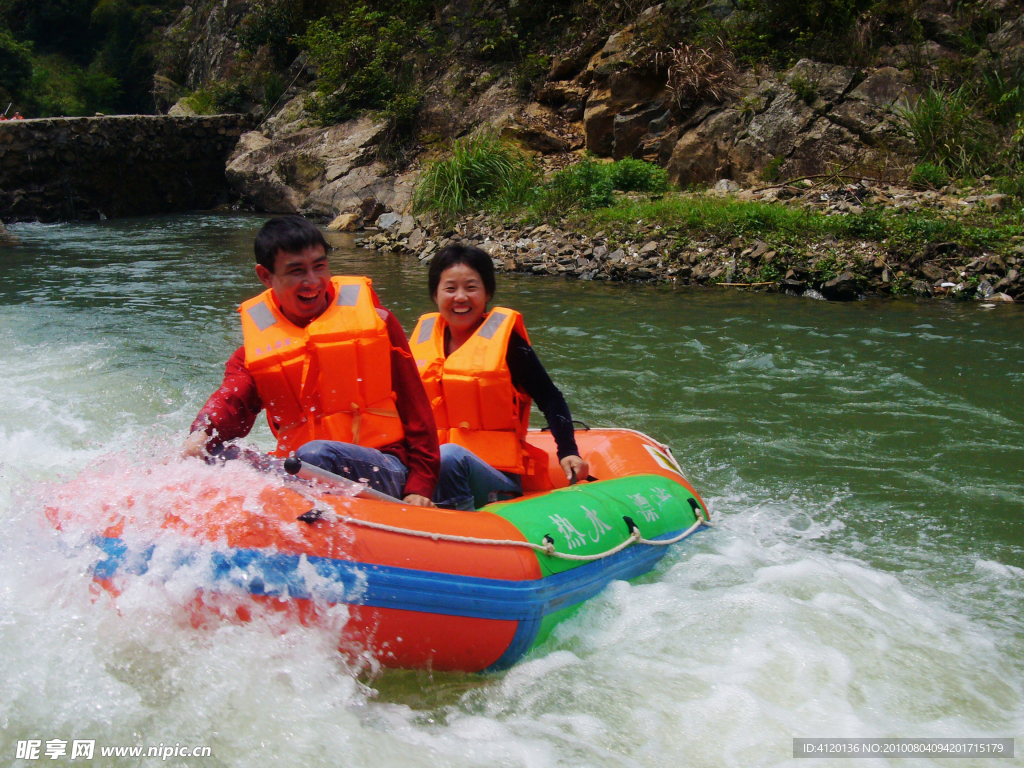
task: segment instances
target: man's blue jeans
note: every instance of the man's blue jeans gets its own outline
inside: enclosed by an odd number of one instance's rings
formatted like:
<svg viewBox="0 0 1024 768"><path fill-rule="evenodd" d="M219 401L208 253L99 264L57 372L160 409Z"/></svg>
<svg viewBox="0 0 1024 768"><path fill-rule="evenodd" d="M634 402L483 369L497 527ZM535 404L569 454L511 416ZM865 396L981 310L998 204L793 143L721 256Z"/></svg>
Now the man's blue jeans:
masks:
<svg viewBox="0 0 1024 768"><path fill-rule="evenodd" d="M520 476L499 471L487 464L470 451L460 446L448 443L441 445L441 467L439 480L433 495L434 504L450 509L473 510L495 500L512 498L522 494Z"/></svg>
<svg viewBox="0 0 1024 768"><path fill-rule="evenodd" d="M397 458L374 449L347 443L323 440L315 440L301 446L294 454L303 461L351 480L364 483L376 490L398 499L403 499L405 483L408 475L407 467Z"/></svg>

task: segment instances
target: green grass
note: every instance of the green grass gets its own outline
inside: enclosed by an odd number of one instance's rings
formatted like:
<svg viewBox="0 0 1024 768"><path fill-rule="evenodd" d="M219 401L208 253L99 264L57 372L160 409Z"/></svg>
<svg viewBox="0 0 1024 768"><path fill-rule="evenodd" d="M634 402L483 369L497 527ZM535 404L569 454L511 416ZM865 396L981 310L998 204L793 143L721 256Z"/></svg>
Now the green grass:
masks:
<svg viewBox="0 0 1024 768"><path fill-rule="evenodd" d="M444 217L450 217L471 210L507 211L522 204L535 187L539 176L535 163L516 147L493 136L486 135L454 143L450 157L428 164L421 175L414 196L414 209L418 212L433 211Z"/></svg>
<svg viewBox="0 0 1024 768"><path fill-rule="evenodd" d="M919 153L924 161L940 166L956 176L970 176L988 169L993 141L993 137L979 114L972 91L966 84L955 90L948 92L931 88L925 92L908 108L899 112L906 121Z"/></svg>
<svg viewBox="0 0 1024 768"><path fill-rule="evenodd" d="M612 205L615 201L614 191L631 192L664 193L669 187L667 170L651 163L632 159L624 159L614 163L601 163L588 158L556 173L549 181L542 183L537 166L512 145L493 137L485 136L455 143L450 157L429 164L420 179L414 197L414 208L420 212L432 211L447 217L469 210L485 209L494 212L525 210L532 217L545 217L562 214L571 210L590 210Z"/></svg>
<svg viewBox="0 0 1024 768"><path fill-rule="evenodd" d="M936 212L924 210L869 210L862 214L841 216L828 216L821 213L777 204L697 196L667 195L660 200L644 201L623 200L614 206L576 214L569 225L584 230L612 229L627 233L635 228L638 221L697 238L713 238L723 241L736 237L743 239L757 238L781 245L790 245L827 237L850 241L888 242L892 246L914 248L928 242L954 242L965 246L997 249L1008 246L1024 227L1024 216L1019 209L1000 214L980 213L949 218Z"/></svg>

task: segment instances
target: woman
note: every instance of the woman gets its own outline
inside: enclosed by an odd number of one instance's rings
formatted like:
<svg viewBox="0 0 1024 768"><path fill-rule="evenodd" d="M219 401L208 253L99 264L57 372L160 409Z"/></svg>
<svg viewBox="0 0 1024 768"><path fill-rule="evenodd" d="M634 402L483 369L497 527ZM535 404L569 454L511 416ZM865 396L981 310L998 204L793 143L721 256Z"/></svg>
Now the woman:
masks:
<svg viewBox="0 0 1024 768"><path fill-rule="evenodd" d="M476 509L495 499L515 497L524 491L550 488L546 453L525 443L531 403L534 399L546 418L556 442L559 462L567 478L587 478L590 468L578 453L570 412L560 391L553 383L531 347L520 313L502 307L486 311L495 291L494 266L488 254L473 246L451 245L442 249L431 261L427 288L439 311L421 317L409 342L435 414L441 445L441 473L433 498L435 504L456 509Z"/></svg>

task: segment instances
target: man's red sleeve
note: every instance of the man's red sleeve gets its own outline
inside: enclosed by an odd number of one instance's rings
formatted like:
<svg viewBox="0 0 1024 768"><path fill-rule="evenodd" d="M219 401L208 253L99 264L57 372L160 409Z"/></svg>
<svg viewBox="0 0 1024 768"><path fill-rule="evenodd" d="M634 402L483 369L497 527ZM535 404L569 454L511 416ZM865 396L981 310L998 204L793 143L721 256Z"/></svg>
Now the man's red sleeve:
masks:
<svg viewBox="0 0 1024 768"><path fill-rule="evenodd" d="M431 407L402 326L393 314L385 309L386 323L391 345L392 386L396 396L397 407L404 431L404 439L400 445L385 447L383 451L397 456L409 469L403 495L417 494L430 499L438 479L440 468L440 454L436 427Z"/></svg>
<svg viewBox="0 0 1024 768"><path fill-rule="evenodd" d="M246 436L251 430L262 407L255 381L245 366L244 347L240 347L226 362L224 380L219 389L212 394L192 424L190 431L203 430L212 437L206 447L212 447L229 440Z"/></svg>

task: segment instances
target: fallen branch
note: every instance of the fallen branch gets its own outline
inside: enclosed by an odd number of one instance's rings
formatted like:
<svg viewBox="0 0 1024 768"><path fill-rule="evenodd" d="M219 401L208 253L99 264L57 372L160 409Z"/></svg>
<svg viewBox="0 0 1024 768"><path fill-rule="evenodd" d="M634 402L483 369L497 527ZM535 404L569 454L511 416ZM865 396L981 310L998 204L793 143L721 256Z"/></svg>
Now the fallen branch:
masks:
<svg viewBox="0 0 1024 768"><path fill-rule="evenodd" d="M809 175L792 179L787 181L769 185L751 190L751 192L759 192L771 189L786 187L805 180L822 179L851 179L855 180L868 181L879 184L884 183L879 179L858 175L827 173L829 174L819 174Z"/></svg>

